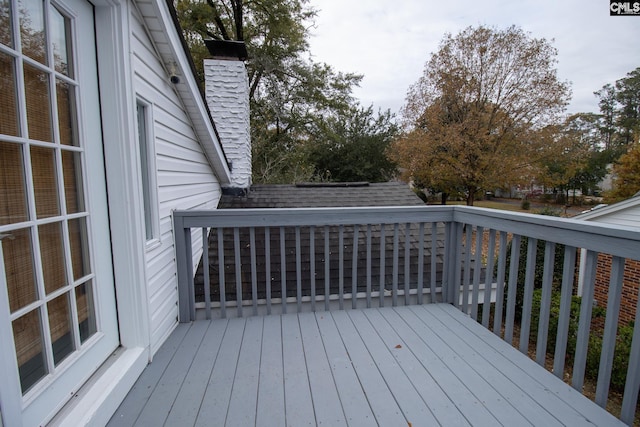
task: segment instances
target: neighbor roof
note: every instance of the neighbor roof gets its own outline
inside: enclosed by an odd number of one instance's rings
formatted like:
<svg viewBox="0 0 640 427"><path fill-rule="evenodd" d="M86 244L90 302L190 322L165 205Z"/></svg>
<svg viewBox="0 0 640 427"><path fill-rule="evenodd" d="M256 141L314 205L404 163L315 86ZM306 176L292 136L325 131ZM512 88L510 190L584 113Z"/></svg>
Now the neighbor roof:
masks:
<svg viewBox="0 0 640 427"><path fill-rule="evenodd" d="M252 265L251 251L255 250L256 272L259 298L264 298L267 282L271 287L272 297L282 297L282 270L281 256L285 253L286 296L295 296L299 276L303 295L311 295L311 260L315 259L315 272L313 277L317 285L317 295L323 295L326 270L324 264L328 255L330 287L335 294L341 282L345 284L345 292L350 292L353 274L357 274L358 292L367 288L366 264L371 263L370 283L378 289L383 270L385 287L390 287L393 280L394 247L394 223L388 224L372 224L369 239L366 231L362 230L357 234L359 252L353 253L354 241L356 234L353 226L329 226L329 255L325 254L325 227L296 227L277 227L269 233L269 256L267 256L266 234L262 228L253 229L255 241L251 244L251 230L243 228L239 230L239 253L241 264ZM323 207L410 206L425 205L406 184L398 182L378 183L361 183L319 183L288 185L255 185L244 195L223 195L218 208L290 208ZM440 224L437 230L437 236L432 236L430 227L424 229L421 240L419 227L413 223L409 229L400 226L397 241L400 245L410 244L410 260L403 256L398 259L397 277L398 283L404 283L405 268L404 263L408 261L411 266L409 276L412 289L418 285L419 241L424 241L423 271L426 278L430 278L432 249L431 239L437 237L437 258L436 277L440 281L444 242L444 227ZM234 246L234 229L224 229L222 238L224 263L225 291L227 301L236 300L236 280L234 262L237 253ZM209 245L211 297L215 301L220 301L219 278L221 273L218 264L220 254L217 233L212 231L209 235ZM203 265L201 261L195 275L195 293L198 301L202 301L204 293ZM244 275L240 278L244 298L251 298L251 278ZM299 250L301 271L297 271L297 264L291 254ZM314 248L315 258L311 256L310 234L314 234ZM358 258L357 271L352 271L354 256ZM383 241L386 249L381 260L381 245ZM282 229L284 244L283 248L279 229ZM385 263L386 269L380 270L381 261ZM380 232L384 226L385 234ZM343 259L340 264L341 251Z"/></svg>
<svg viewBox="0 0 640 427"><path fill-rule="evenodd" d="M223 195L217 208L229 208L233 209L246 208L290 208L313 207L354 207L377 206L403 206L424 205L423 201L411 190L407 184L398 182L374 183L358 182L354 183L309 183L289 185L253 185L246 194L241 196Z"/></svg>

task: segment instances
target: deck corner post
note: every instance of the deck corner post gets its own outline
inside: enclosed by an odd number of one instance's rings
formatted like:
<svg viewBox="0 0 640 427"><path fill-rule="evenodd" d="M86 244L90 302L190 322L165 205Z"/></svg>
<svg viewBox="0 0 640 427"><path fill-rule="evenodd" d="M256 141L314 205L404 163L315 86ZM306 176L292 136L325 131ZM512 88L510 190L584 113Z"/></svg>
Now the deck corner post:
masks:
<svg viewBox="0 0 640 427"><path fill-rule="evenodd" d="M195 313L195 303L193 299L193 275L191 274L192 268L190 260L191 256L191 232L189 228L184 228L184 219L181 212L173 211L173 221L175 241L175 253L177 268L178 292L178 322L185 323L189 322L196 317L191 315Z"/></svg>

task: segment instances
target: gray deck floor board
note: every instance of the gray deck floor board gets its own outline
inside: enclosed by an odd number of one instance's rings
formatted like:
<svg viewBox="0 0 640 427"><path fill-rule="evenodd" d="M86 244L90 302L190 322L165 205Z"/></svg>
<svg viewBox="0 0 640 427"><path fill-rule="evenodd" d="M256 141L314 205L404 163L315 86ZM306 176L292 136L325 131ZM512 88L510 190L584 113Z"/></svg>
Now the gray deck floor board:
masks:
<svg viewBox="0 0 640 427"><path fill-rule="evenodd" d="M282 348L282 341L281 316L267 316L264 318L259 385L258 396L257 419L256 426L262 427L263 426L267 427L271 425L281 426L286 425L283 363Z"/></svg>
<svg viewBox="0 0 640 427"><path fill-rule="evenodd" d="M348 425L352 426L493 425L622 425L617 420L531 360L453 307L445 304L423 305L279 315L196 322L179 326L158 352L111 420L109 426L254 426Z"/></svg>
<svg viewBox="0 0 640 427"><path fill-rule="evenodd" d="M165 424L171 426L194 425L196 419L204 396L227 325L227 320L221 320L214 322L198 322L209 326L203 339L202 344L195 355L189 371L186 376L181 389L178 394L171 408Z"/></svg>

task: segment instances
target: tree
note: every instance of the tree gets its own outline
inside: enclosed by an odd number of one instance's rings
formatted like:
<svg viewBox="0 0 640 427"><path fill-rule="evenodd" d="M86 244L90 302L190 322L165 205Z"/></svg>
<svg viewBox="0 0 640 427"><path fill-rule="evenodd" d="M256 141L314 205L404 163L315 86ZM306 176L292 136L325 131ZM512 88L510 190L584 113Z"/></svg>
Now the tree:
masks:
<svg viewBox="0 0 640 427"><path fill-rule="evenodd" d="M308 4L308 0L257 0L246 2L239 0L178 0L177 12L196 65L201 71L202 61L208 54L202 39L241 40L246 43L249 57L246 63L249 76L253 157L254 182L271 183L291 182L310 179L313 175L313 168L305 157L304 147L316 122L342 114L353 106L352 88L359 83L362 77L355 74L337 72L328 65L311 61L309 53L308 30L316 13Z"/></svg>
<svg viewBox="0 0 640 427"><path fill-rule="evenodd" d="M550 137L563 139L555 144L564 150L557 155L546 159L541 162L542 167L541 172L536 181L546 187L561 191L567 197L570 190L580 190L585 194L591 193L597 190L597 185L607 173L607 164L611 162L611 151L603 149L603 140L606 136L601 132L599 115L591 113L578 113L568 117L563 124L550 131Z"/></svg>
<svg viewBox="0 0 640 427"><path fill-rule="evenodd" d="M405 172L405 177L418 180L431 187L437 187L444 191L462 190L466 193L467 204L472 205L479 190L501 188L523 181L527 182L534 176L539 161L553 154L556 147L546 146L550 139L540 137L541 130L557 122L570 97L569 83L559 81L555 68L557 51L544 39L534 39L515 26L501 30L482 26L475 28L469 27L455 36L446 34L439 48L426 64L423 75L409 90L403 112L406 133L395 143L393 155Z"/></svg>
<svg viewBox="0 0 640 427"><path fill-rule="evenodd" d="M600 90L593 93L599 98L599 104L601 116L601 130L605 137L605 149L612 151L614 157L617 157L626 151L626 147L635 140L640 132L640 66L612 84L608 83Z"/></svg>
<svg viewBox="0 0 640 427"><path fill-rule="evenodd" d="M376 117L371 106L367 108L358 106L353 108L346 114L335 117L331 117L324 121L318 123L318 132L308 143L309 159L314 168L316 176L333 181L351 182L355 181L382 182L388 181L394 177L397 170L396 164L387 157L386 153L391 143L398 131L398 127L393 121L393 116L389 110L385 112L379 111Z"/></svg>
<svg viewBox="0 0 640 427"><path fill-rule="evenodd" d="M640 143L637 138L631 145L627 153L621 156L613 168L613 172L615 177L613 181L613 189L610 193L606 195L606 201L611 203L623 200L631 197L640 191Z"/></svg>

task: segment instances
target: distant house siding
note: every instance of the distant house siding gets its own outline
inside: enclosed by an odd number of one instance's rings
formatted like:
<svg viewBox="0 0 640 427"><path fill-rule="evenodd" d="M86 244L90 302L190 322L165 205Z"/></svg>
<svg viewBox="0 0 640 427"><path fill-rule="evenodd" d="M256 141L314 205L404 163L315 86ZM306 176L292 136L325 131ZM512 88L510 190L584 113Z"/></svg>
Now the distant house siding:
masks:
<svg viewBox="0 0 640 427"><path fill-rule="evenodd" d="M143 98L152 105L154 142L156 155L158 203L160 234L160 243L146 251L146 269L149 304L152 352L156 351L177 324L177 283L171 215L173 209L215 209L221 195L220 185L199 144L191 123L147 35L138 14L133 11L131 25L133 38L131 47L136 95ZM202 238L199 230L192 234L194 267L202 256Z"/></svg>

